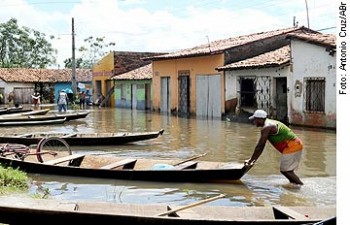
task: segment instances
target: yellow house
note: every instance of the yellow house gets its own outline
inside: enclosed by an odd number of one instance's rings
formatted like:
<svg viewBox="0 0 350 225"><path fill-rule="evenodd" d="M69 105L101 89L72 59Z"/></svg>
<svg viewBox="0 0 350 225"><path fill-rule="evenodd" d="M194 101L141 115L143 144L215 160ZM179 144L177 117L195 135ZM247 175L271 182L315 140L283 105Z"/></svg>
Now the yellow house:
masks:
<svg viewBox="0 0 350 225"><path fill-rule="evenodd" d="M101 95L106 96L107 92L112 88L112 82L110 81L110 77L114 75L114 52L111 52L108 54L98 62L97 63L93 65L92 72L92 79L93 83L94 91L93 95L94 99L98 99ZM113 96L111 96L111 102L113 103ZM112 104L111 104L112 107L114 105Z"/></svg>
<svg viewBox="0 0 350 225"><path fill-rule="evenodd" d="M180 58L157 61L153 61L153 76L152 81L153 99L153 109L162 112L170 112L182 115L196 114L198 116L207 116L220 117L223 110L222 106L224 102L222 96L224 95L222 87L224 86L224 82L222 73L215 70L216 67L223 64L224 58L222 54L216 54L214 55L193 57L187 58ZM210 107L208 105L213 109L211 112L205 110Z"/></svg>
<svg viewBox="0 0 350 225"><path fill-rule="evenodd" d="M212 118L216 117L219 118L231 109L237 101L237 97L228 93L227 88L231 89L235 87L226 86L225 72L217 69L223 66L270 51L277 49L290 43L286 39L286 35L293 32L307 32L311 30L303 27L292 27L283 29L246 35L232 38L215 41L202 45L163 55L156 56L147 58L153 61L152 98L153 110L163 113L170 113L180 115L196 115L197 117Z"/></svg>
<svg viewBox="0 0 350 225"><path fill-rule="evenodd" d="M123 74L149 64L151 62L148 60L143 60L143 58L158 55L162 53L140 52L114 51L108 54L95 64L93 66L92 71L94 91L93 95L95 99L99 99L102 94L106 99L104 105L112 107L116 105L114 93L114 82L113 77Z"/></svg>

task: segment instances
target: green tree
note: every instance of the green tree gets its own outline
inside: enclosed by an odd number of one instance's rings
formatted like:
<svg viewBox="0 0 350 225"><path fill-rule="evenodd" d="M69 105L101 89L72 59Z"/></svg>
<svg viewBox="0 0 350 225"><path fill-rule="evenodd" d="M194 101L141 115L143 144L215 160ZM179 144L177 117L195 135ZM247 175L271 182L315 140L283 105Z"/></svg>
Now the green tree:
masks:
<svg viewBox="0 0 350 225"><path fill-rule="evenodd" d="M84 68L83 65L83 59L81 58L77 58L75 61L76 68ZM64 60L65 68L72 68L72 58L68 58Z"/></svg>
<svg viewBox="0 0 350 225"><path fill-rule="evenodd" d="M7 22L0 24L0 68L44 68L55 63L56 59L54 55L56 51L48 41L45 34L30 28L26 27L19 27L16 19L12 18ZM54 38L53 36L50 36L50 40Z"/></svg>
<svg viewBox="0 0 350 225"><path fill-rule="evenodd" d="M114 42L105 43L105 37L97 37L95 38L91 36L83 40L85 44L77 49L81 53L81 57L76 59L76 68L78 68L91 69L94 64L104 56L109 51L105 50L112 46L116 46ZM65 68L72 68L72 58L67 58L69 59L64 60L65 66Z"/></svg>

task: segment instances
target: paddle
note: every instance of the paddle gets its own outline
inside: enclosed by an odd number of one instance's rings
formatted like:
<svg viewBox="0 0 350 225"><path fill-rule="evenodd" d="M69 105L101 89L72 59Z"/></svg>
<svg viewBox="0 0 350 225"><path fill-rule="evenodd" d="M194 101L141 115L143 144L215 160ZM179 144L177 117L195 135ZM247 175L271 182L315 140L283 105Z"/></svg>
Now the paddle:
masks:
<svg viewBox="0 0 350 225"><path fill-rule="evenodd" d="M170 210L166 212L155 215L158 216L163 216L171 214L183 210L200 205L208 202L216 200L220 198L222 198L226 195L224 194L220 194L220 195L207 199L187 205L180 207L176 209Z"/></svg>
<svg viewBox="0 0 350 225"><path fill-rule="evenodd" d="M192 157L179 162L173 165L174 166L176 166L182 164L186 162L191 161L198 158L205 156L207 153L205 153L195 156Z"/></svg>

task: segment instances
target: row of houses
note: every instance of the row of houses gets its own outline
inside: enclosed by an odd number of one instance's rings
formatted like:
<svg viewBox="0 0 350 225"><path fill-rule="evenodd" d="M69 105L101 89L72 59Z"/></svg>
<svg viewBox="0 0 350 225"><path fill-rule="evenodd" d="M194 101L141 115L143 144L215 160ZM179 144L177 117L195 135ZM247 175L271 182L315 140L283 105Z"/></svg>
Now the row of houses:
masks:
<svg viewBox="0 0 350 225"><path fill-rule="evenodd" d="M20 104L32 104L32 96L36 91L40 93L42 103L53 103L57 100L60 90L66 90L68 93L72 86L72 69L39 69L17 68L0 68L0 93L2 97L0 100L0 104L6 104L11 91L14 97L14 102ZM92 84L92 75L91 70L83 69L77 69L76 74L77 85L81 91L93 91Z"/></svg>
<svg viewBox="0 0 350 225"><path fill-rule="evenodd" d="M158 54L142 58L146 62L150 61L148 66L141 67L137 70L119 74L107 61L115 62L118 57L118 53L112 53L100 61L100 65L93 68L93 74L106 74L105 78L94 76L94 83L105 83L105 91L113 86L114 92L110 103L111 107L123 107L137 109L151 109L158 112L180 115L193 115L206 118L221 118L228 115L250 115L256 108L261 108L267 111L271 117L295 125L329 128L336 128L336 99L335 84L336 80L335 35L324 34L302 27L293 27L284 29L258 33L210 42L211 43L166 54Z"/></svg>
<svg viewBox="0 0 350 225"><path fill-rule="evenodd" d="M336 80L335 35L323 34L304 27L292 27L277 30L246 35L215 41L202 45L169 53L141 52L111 52L94 65L91 71L91 87L94 99L101 95L106 96L105 106L144 110L150 110L161 113L166 113L184 116L195 116L211 119L226 116L236 117L249 115L257 108L265 109L271 117L296 125L336 129L336 97L335 84ZM79 77L77 72L77 82L83 82ZM69 75L65 84L69 85ZM0 81L0 88L4 85Z"/></svg>

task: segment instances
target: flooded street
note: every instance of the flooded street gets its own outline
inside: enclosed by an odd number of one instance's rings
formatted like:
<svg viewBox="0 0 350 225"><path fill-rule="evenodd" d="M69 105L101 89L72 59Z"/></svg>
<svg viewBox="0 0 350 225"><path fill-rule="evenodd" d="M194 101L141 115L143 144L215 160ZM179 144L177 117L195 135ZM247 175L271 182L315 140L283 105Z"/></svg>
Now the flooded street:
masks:
<svg viewBox="0 0 350 225"><path fill-rule="evenodd" d="M294 189L286 187L287 179L279 173L279 159L280 155L269 143L255 166L238 182L229 184L166 183L134 181L130 180L112 180L49 176L30 174L34 184L30 189L31 194L48 192L50 197L58 199L103 201L123 203L160 203L176 205L184 205L219 194L226 194L226 197L207 204L216 205L249 206L280 205L291 206L299 205L306 206L335 205L336 201L336 131L314 130L293 127L296 134L303 140L305 149L300 167L296 172L305 184L301 189ZM240 123L218 120L207 120L182 118L154 113L148 113L123 109L91 108L91 112L86 119L66 122L62 125L26 127L9 127L4 129L3 133L55 132L82 132L86 133L105 132L136 132L165 130L164 134L156 139L120 146L84 147L72 147L73 152L93 153L131 157L162 158L187 158L204 153L208 154L202 160L243 162L251 156L259 136L260 129L251 124Z"/></svg>

